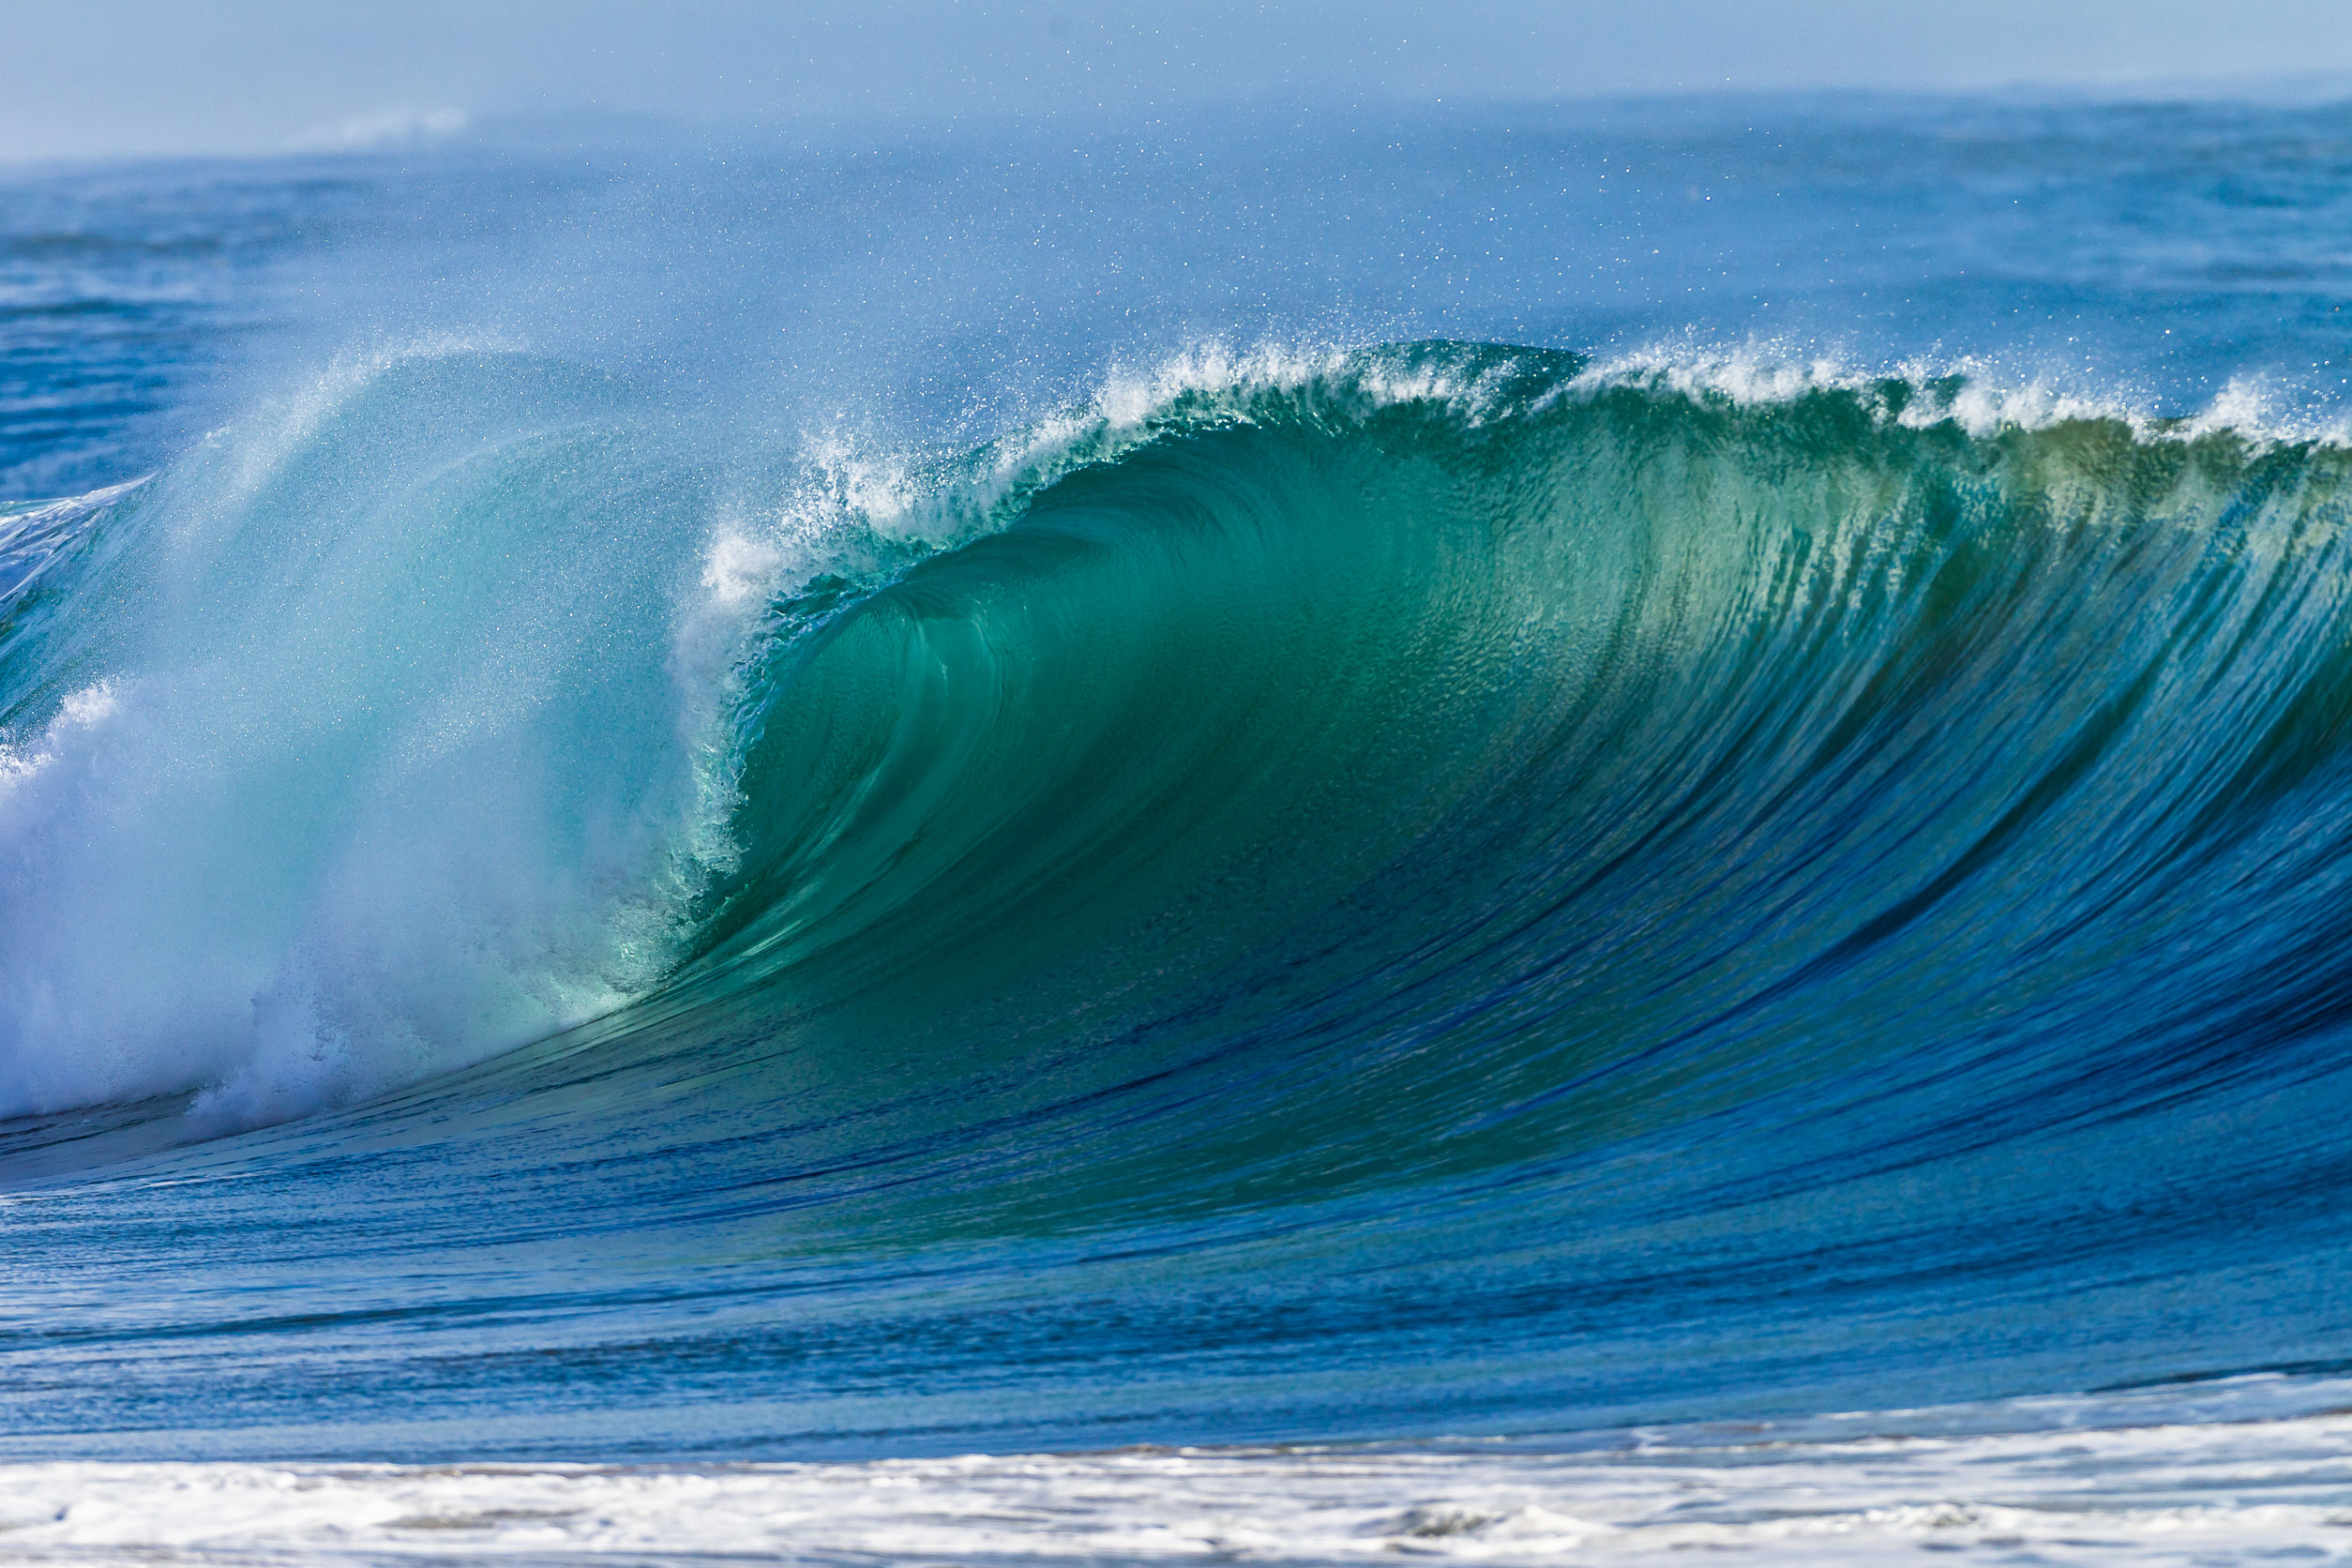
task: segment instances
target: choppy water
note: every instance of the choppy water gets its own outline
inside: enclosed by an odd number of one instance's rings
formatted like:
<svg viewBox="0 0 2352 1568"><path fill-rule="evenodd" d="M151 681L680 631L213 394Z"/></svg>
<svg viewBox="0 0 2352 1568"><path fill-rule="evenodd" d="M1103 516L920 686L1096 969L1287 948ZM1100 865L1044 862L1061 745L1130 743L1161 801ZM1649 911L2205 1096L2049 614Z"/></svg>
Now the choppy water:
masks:
<svg viewBox="0 0 2352 1568"><path fill-rule="evenodd" d="M27 172L1 190L0 614L0 1449L30 1510L0 1551L420 1552L398 1519L456 1517L432 1551L757 1550L1124 1560L1204 1548L1321 1560L1399 1544L1504 1560L1702 1542L1803 1560L1899 1539L2080 1561L2071 1510L2151 1561L2175 1539L2333 1551L2346 1292L2347 752L2352 109L1775 99L1106 128L1031 123L798 144L543 126L345 159ZM1142 1443L1316 1446L978 1464L926 1457ZM332 1543L256 1497L282 1486L377 1521ZM588 1464L589 1470L250 1470L229 1461ZM842 1488L907 1501L842 1523ZM188 1515L118 1512L170 1486ZM549 1534L480 1532L546 1508Z"/></svg>

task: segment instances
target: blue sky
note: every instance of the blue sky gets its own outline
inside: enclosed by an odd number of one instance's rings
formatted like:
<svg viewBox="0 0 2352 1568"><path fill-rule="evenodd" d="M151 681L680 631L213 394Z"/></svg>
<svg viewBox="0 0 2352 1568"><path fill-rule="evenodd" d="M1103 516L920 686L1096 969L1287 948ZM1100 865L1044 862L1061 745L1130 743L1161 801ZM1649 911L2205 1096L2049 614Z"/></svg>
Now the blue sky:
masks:
<svg viewBox="0 0 2352 1568"><path fill-rule="evenodd" d="M1963 88L2021 83L2221 88L2288 76L2324 92L2338 75L2352 93L2352 4L2344 0L1596 0L1313 3L1083 4L1078 0L908 0L904 3L560 0L0 0L0 160L160 152L249 151L368 142L501 113L595 109L724 119L836 121L864 114L938 116L1000 111L1174 110L1224 98L1518 98L1787 87Z"/></svg>

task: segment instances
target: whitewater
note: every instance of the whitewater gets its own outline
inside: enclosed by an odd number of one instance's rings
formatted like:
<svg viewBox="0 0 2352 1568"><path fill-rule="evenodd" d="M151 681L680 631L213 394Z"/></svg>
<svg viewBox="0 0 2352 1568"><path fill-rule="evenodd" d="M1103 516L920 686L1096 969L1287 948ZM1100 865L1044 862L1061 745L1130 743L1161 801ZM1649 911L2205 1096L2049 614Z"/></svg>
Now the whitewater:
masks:
<svg viewBox="0 0 2352 1568"><path fill-rule="evenodd" d="M1220 116L1214 125L1025 120L806 139L618 124L491 121L384 151L0 175L0 1560L1081 1561L1615 1560L1693 1547L1793 1564L1933 1550L1983 1560L2199 1562L2352 1551L2344 1438L2352 829L2352 111L2342 106L1781 98Z"/></svg>

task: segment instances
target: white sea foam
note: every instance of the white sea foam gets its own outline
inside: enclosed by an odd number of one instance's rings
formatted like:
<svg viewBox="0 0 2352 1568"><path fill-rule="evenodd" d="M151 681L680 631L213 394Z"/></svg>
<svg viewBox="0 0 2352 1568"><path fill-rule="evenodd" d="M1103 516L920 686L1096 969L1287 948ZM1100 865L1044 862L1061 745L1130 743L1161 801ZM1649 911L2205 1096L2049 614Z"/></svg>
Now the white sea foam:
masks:
<svg viewBox="0 0 2352 1568"><path fill-rule="evenodd" d="M2170 415L2155 413L2152 400L2131 386L2099 385L2046 372L2019 374L1973 355L1915 356L1893 365L1873 365L1801 345L1756 339L1720 344L1675 339L1596 357L1560 395L1587 398L1614 387L1640 387L1688 398L1717 397L1746 405L1787 403L1818 392L1844 391L1875 401L1888 380L1907 384L1911 394L1899 409L1881 407L1890 421L1906 429L1924 429L1950 421L1980 439L2010 430L2039 430L2088 420L2119 424L2142 440L2188 440L2227 432L2256 445L2293 443L2352 445L2352 418L2340 411L2305 409L2283 387L2253 375L2233 378L2202 407Z"/></svg>
<svg viewBox="0 0 2352 1568"><path fill-rule="evenodd" d="M319 126L294 139L291 150L342 152L368 151L445 139L462 132L472 124L473 116L461 109L445 105L426 107L396 106Z"/></svg>
<svg viewBox="0 0 2352 1568"><path fill-rule="evenodd" d="M429 344L356 356L253 415L163 484L138 520L132 567L76 611L100 676L0 753L0 1115L186 1092L224 1125L274 1120L432 1076L611 1010L656 980L669 961L678 905L724 857L723 806L700 782L697 749L724 701L706 669L663 650L688 638L695 596L673 598L694 543L673 519L647 526L608 505L596 463L538 455L543 439L596 414L592 382L577 414L550 371L467 345Z"/></svg>
<svg viewBox="0 0 2352 1568"><path fill-rule="evenodd" d="M1827 1418L1802 1426L1636 1430L1565 1453L1505 1444L1136 1451L838 1463L656 1467L556 1465L456 1466L49 1463L0 1467L0 1561L94 1564L174 1560L308 1561L692 1561L731 1555L790 1562L1381 1562L1414 1558L1500 1564L1709 1560L1786 1565L1884 1564L1929 1549L1944 1561L2194 1564L2341 1558L2352 1515L2352 1417L2327 1413L2232 1421L2261 1406L2264 1380L2254 1380L2241 1410L2224 1393L2210 1421L2136 1424L2133 1399L2082 1399Z"/></svg>
<svg viewBox="0 0 2352 1568"><path fill-rule="evenodd" d="M2021 375L1974 355L1920 356L1879 366L1808 346L1756 338L1723 343L1675 337L1597 356L1543 400L1582 400L1614 388L1636 388L1694 400L1719 398L1745 405L1786 404L1820 392L1847 392L1876 404L1888 422L1911 430L1952 422L1979 438L2088 421L2118 423L2142 440L2187 440L2227 432L2258 446L2281 443L2352 445L2352 415L2303 408L2288 390L2254 375L2232 378L2203 408L2167 415L2135 387L2095 384L2044 371ZM1187 404L1212 417L1247 418L1247 400L1259 394L1320 392L1333 406L1364 413L1410 402L1440 403L1469 424L1488 419L1521 356L1489 351L1409 354L1360 345L1265 342L1244 347L1211 340L1143 366L1112 366L1089 396L994 447L996 474L1003 476L1051 474L1072 460L1100 460L1152 434L1157 421ZM1899 407L1880 400L1889 381L1909 389Z"/></svg>

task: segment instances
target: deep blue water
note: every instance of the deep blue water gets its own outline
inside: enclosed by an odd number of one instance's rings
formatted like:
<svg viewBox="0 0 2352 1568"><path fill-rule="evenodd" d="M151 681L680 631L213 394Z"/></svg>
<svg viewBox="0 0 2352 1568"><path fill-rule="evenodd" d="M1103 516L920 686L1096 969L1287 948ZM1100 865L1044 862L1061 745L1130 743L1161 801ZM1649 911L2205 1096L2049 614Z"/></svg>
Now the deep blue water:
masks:
<svg viewBox="0 0 2352 1568"><path fill-rule="evenodd" d="M1576 1430L2340 1370L2352 1356L2352 106L1771 98L982 125L761 139L651 127L519 124L362 156L22 170L0 176L0 1455L153 1457L735 1457Z"/></svg>

